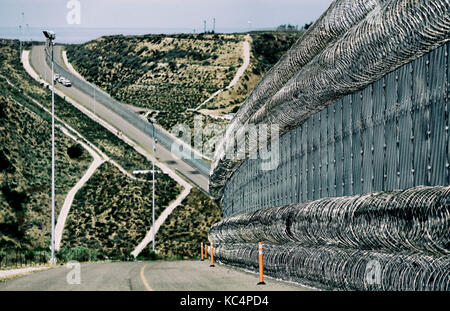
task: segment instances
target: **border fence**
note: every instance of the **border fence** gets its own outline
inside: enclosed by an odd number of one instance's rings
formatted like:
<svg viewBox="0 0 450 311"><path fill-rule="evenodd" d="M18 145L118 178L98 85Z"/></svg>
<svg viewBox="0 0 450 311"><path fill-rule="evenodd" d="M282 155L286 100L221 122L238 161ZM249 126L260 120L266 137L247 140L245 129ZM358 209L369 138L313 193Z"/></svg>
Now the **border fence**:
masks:
<svg viewBox="0 0 450 311"><path fill-rule="evenodd" d="M442 46L386 75L361 91L346 96L309 118L304 124L280 137L279 141L280 159L277 169L266 171L260 170L261 158L246 160L234 173L225 186L223 211L224 217L292 203L298 203L328 197L338 197L422 186L449 186L450 171L449 108L449 42Z"/></svg>
<svg viewBox="0 0 450 311"><path fill-rule="evenodd" d="M95 100L120 116L141 130L148 135L152 137L153 128L151 124L141 118L135 113L126 107L126 106L114 99L108 94L96 86L80 79L68 71L56 62L54 62L54 71L59 74L69 79L75 87L92 96L95 96ZM210 169L210 164L203 159L199 159L191 157L189 158L183 158L183 161L187 163L191 166L196 169L202 174L209 177ZM172 146L175 142L174 138L168 135L157 127L155 127L155 137L158 141L160 143L169 150L171 150ZM47 64L51 67L51 58L48 49L48 45L45 45L46 59ZM191 148L187 145L183 145L184 148ZM192 150L191 154L195 154Z"/></svg>

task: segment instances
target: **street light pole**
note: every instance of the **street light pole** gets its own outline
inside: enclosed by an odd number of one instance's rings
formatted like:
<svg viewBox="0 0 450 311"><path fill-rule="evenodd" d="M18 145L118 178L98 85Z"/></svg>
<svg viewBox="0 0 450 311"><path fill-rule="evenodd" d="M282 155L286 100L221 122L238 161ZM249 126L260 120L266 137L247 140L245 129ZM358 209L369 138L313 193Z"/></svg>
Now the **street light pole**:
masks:
<svg viewBox="0 0 450 311"><path fill-rule="evenodd" d="M154 253L155 251L155 187L156 183L155 178L155 164L153 160L152 162L152 170L150 171L147 170L145 171L138 170L133 172L133 174L147 174L151 172L152 174L152 237L152 249ZM151 117L150 121L153 127L152 131L153 145L153 154L156 160L156 145L157 141L155 138L155 127L156 119Z"/></svg>
<svg viewBox="0 0 450 311"><path fill-rule="evenodd" d="M43 31L43 32L51 46L51 51L52 71L51 75L52 87L52 145L51 176L51 212L51 255L50 264L56 264L55 253L55 129L54 106L54 45L55 33L52 31Z"/></svg>
<svg viewBox="0 0 450 311"><path fill-rule="evenodd" d="M96 104L95 100L96 102L95 88L96 87L93 88L94 92L94 103L93 101L94 114L96 117Z"/></svg>
<svg viewBox="0 0 450 311"><path fill-rule="evenodd" d="M152 224L153 222L152 229L153 238L152 241L152 249L154 253L155 251L155 165L153 160L152 162L152 176L153 174L152 190L153 194L152 195ZM156 159L156 153L155 132L155 123L157 121L153 118L151 118L150 121L152 124L153 129L152 133L153 143L153 155Z"/></svg>

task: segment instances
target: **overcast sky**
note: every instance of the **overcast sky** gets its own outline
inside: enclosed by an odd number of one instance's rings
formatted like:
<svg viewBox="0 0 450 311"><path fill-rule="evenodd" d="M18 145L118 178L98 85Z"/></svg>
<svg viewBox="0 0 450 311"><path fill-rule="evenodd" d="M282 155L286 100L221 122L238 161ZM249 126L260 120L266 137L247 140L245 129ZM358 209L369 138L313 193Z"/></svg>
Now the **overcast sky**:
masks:
<svg viewBox="0 0 450 311"><path fill-rule="evenodd" d="M70 0L77 1L81 4L80 24L68 24L67 17L70 10L67 6L69 0L0 0L0 27L17 27L21 24L27 24L31 27L56 27L139 28L143 27L156 28L182 28L203 29L203 20L207 20L208 29L212 27L212 19L216 17L216 29L233 28L248 28L250 20L252 29L276 26L282 24L302 25L319 17L329 6L333 0ZM22 12L24 12L24 22L22 22Z"/></svg>

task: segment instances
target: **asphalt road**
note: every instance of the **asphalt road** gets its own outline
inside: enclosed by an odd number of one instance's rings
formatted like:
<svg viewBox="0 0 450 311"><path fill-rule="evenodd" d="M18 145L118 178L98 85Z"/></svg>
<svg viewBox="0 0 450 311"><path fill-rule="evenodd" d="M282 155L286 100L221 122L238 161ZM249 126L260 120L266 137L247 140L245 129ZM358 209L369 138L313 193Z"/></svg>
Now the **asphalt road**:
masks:
<svg viewBox="0 0 450 311"><path fill-rule="evenodd" d="M120 131L129 138L145 149L147 152L152 153L152 146L153 142L151 137L117 114L105 107L100 103L94 100L93 95L85 93L75 87L65 87L57 82L54 86L66 95L93 112L95 111L96 115ZM209 179L182 160L175 158L171 152L163 146L159 144L156 151L156 157L168 166L174 171L180 171L187 178L189 182L194 181L195 185L208 192ZM51 69L46 63L45 58L44 45L33 46L31 53L31 65L40 76L51 84ZM64 66L61 54L61 46L55 46L55 59L60 65Z"/></svg>
<svg viewBox="0 0 450 311"><path fill-rule="evenodd" d="M74 269L64 266L28 275L2 283L0 281L0 291L147 291L269 291L299 291L310 290L309 288L265 278L266 285L258 285L258 275L249 273L216 263L211 269L209 261L155 261L153 262L126 262L81 264L79 284L69 284L68 280L76 280L72 277Z"/></svg>

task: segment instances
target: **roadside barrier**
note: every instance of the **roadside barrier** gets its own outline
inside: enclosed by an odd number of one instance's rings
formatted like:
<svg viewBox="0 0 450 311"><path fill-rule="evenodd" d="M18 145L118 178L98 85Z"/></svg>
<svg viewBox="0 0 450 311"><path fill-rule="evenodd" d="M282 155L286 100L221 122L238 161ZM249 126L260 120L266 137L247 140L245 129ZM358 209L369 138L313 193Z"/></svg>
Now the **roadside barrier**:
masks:
<svg viewBox="0 0 450 311"><path fill-rule="evenodd" d="M214 262L214 246L213 241L211 241L211 245L210 249L211 255L211 262L210 267L215 267Z"/></svg>
<svg viewBox="0 0 450 311"><path fill-rule="evenodd" d="M206 260L208 258L207 247L205 242L204 255Z"/></svg>
<svg viewBox="0 0 450 311"><path fill-rule="evenodd" d="M265 284L263 276L263 249L262 242L259 242L258 245L259 253L258 251L259 261L259 283L256 284L258 285L265 285Z"/></svg>
<svg viewBox="0 0 450 311"><path fill-rule="evenodd" d="M204 261L204 253L203 242L201 242L201 261Z"/></svg>

